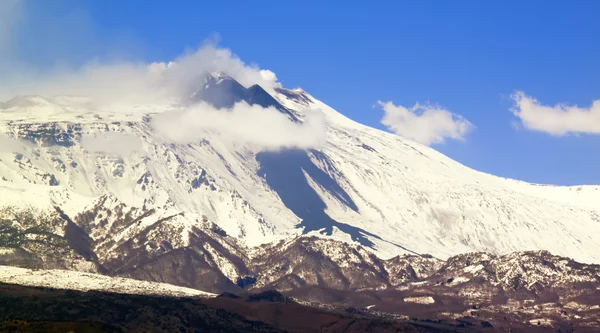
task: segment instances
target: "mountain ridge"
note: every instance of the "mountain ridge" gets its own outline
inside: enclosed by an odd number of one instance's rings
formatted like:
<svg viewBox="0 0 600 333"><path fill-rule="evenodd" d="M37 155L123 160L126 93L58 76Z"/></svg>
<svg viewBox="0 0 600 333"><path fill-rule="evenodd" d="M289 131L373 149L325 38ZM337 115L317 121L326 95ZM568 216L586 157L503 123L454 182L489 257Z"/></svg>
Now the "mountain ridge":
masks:
<svg viewBox="0 0 600 333"><path fill-rule="evenodd" d="M327 142L321 148L264 152L251 146L228 143L207 132L200 142L185 145L169 143L159 136L148 119L171 110L172 106L133 106L129 112L78 109L60 102L65 112L41 118L14 110L0 113L1 130L14 146L0 152L1 192L7 195L4 204L13 205L28 202L46 209L58 206L73 218L86 210L104 195L114 196L130 210L155 210L164 218L178 214L184 235L169 237L185 239L192 227L205 216L226 232L252 247L301 234L323 233L337 240L361 243L381 258L390 258L402 253L427 253L442 258L473 251L487 251L498 254L522 250L544 249L585 262L600 262L597 251L600 234L600 186L564 187L539 186L493 176L470 169L430 148L354 122L303 91L277 88L272 98L279 104L274 107L282 113L291 112L301 123L309 112L323 112L327 125ZM116 133L141 139L141 149L124 156L89 151L82 143L83 137ZM270 102L257 98L257 105L268 107ZM225 81L245 89L232 78ZM213 87L220 81L211 76Z"/></svg>

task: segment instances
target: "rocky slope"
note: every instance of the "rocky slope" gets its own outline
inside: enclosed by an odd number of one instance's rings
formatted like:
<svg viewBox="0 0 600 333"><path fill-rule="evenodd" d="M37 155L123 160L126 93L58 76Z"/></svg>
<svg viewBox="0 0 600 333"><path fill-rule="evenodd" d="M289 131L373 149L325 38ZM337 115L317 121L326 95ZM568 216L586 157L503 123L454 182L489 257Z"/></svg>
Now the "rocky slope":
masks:
<svg viewBox="0 0 600 333"><path fill-rule="evenodd" d="M65 247L56 250L57 243L52 242L46 245L50 252L73 253L52 261L43 261L43 254L26 246L0 252L0 264L15 263L40 269L46 265L50 268L86 269L110 275L166 283L218 293L225 291L239 293L245 290L255 291L277 289L305 304L330 309L344 309L350 306L367 315L409 319L413 318L454 322L458 320L485 322L498 327L532 324L554 329L565 329L573 325L581 328L600 327L600 265L581 264L571 259L553 255L545 251L517 252L501 256L483 252L461 254L442 261L431 256L405 255L383 260L361 245L337 241L321 236L303 236L264 245L257 248L247 248L209 221L198 221L198 226L190 231L189 242L179 242L169 238L172 230L179 226L177 218L165 218L150 211L139 216L134 212L122 212L113 208L109 216L129 216L126 221L108 218L108 211L92 211L75 219L82 227L69 235L66 231L58 237L67 241L58 244ZM73 274L72 279L66 270L60 275L22 270L20 274L13 274L16 268L0 267L0 276L9 277L8 282L34 285L55 286L40 283L50 276L60 279L63 284L83 286L109 280L96 275ZM90 214L97 214L106 217L100 225L111 226L114 237L108 242L103 238L95 239L82 219ZM135 231L136 238L120 237L127 229L141 227L143 232ZM78 276L94 278L88 281L70 282ZM82 243L86 245L83 252L80 247ZM63 224L66 230L71 222Z"/></svg>
<svg viewBox="0 0 600 333"><path fill-rule="evenodd" d="M376 333L399 332L474 332L491 331L475 321L477 327L464 328L457 322L440 323L428 321L400 320L392 321L377 316L320 309L300 304L276 292L268 292L241 297L230 294L209 299L161 297L142 295L129 295L101 292L82 292L26 287L0 284L0 332L111 332L284 332L295 333L318 332L372 332Z"/></svg>
<svg viewBox="0 0 600 333"><path fill-rule="evenodd" d="M401 256L383 261L362 247L315 237L300 237L291 241L274 243L250 252L251 256L238 259L247 270L245 275L229 281L228 290L244 294L242 287L251 291L278 289L298 303L325 310L363 316L405 321L413 321L470 328L479 331L486 328L504 331L510 328L515 332L530 331L534 328L544 331L595 331L600 325L600 266L583 264L542 251L518 252L502 256L495 256L488 253L471 253L452 257L445 261L426 256ZM192 295L184 288L154 284L147 282L136 284L133 280L112 278L66 271L31 271L0 266L0 281L22 284L81 289L109 290L123 292L180 295ZM183 284L173 273L156 274L156 269L146 267L139 270L149 274L144 278ZM203 285L217 289L213 281L203 280L185 280L184 284ZM241 305L235 306L231 310L251 315L256 312ZM163 254L164 258L173 259L179 256ZM193 274L193 270L178 274ZM190 245L191 252L198 245ZM171 265L179 266L176 259ZM161 262L167 259L156 259Z"/></svg>
<svg viewBox="0 0 600 333"><path fill-rule="evenodd" d="M282 330L262 322L247 319L237 314L204 304L199 298L179 298L111 293L94 291L86 293L75 291L25 287L0 284L0 330L4 332L284 332Z"/></svg>
<svg viewBox="0 0 600 333"><path fill-rule="evenodd" d="M576 322L582 327L598 325L599 267L588 263L600 263L600 191L598 186L562 187L529 184L473 171L429 148L353 122L302 90L277 89L273 97L259 86L245 87L221 73L205 77L202 85L186 100L167 105L135 105L123 110L89 108L85 100L69 97L21 96L1 105L0 115L0 264L39 269L64 269L164 283L213 292L278 289L302 301L346 307L351 305L371 311L400 315L445 313L441 319L470 316L472 311L496 326L500 313L519 312L519 322L538 319L541 324L563 329L564 323ZM202 131L200 140L186 144L172 142L158 131L155 122L201 100L223 109L240 102L273 108L301 127L308 114L318 110L325 115L327 134L325 145L311 149L264 150L255 145L227 140L212 131Z"/></svg>
<svg viewBox="0 0 600 333"><path fill-rule="evenodd" d="M429 148L387 133L355 123L302 90L276 89L274 97L258 86L244 87L232 78L220 73L207 76L188 100L166 105L137 105L114 109L92 108L82 98L22 96L5 103L0 111L0 186L1 204L22 207L23 203L45 209L57 206L74 219L97 206L105 195L111 197L101 209L110 210L117 199L125 211L152 211L164 217L178 214L179 227L170 238L186 242L191 229L204 215L230 235L251 247L303 234L320 233L338 240L358 242L383 259L402 254L430 254L443 259L466 252L481 251L500 254L523 250L546 250L584 262L599 262L600 232L600 191L598 186L564 187L537 185L492 176L469 169ZM195 142L182 144L171 141L156 129L156 123L199 99L223 108L242 102L274 108L300 125L309 113L321 112L326 116L326 144L309 150L289 149L265 152L255 145L225 140L213 131L202 131ZM94 231L94 238L109 238L112 225ZM90 228L100 222L89 220Z"/></svg>

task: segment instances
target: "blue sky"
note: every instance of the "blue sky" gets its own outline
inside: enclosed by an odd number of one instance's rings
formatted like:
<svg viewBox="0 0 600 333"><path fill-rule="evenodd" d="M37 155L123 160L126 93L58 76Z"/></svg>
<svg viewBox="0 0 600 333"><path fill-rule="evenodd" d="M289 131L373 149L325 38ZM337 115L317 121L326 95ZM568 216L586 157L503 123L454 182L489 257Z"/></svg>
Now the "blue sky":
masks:
<svg viewBox="0 0 600 333"><path fill-rule="evenodd" d="M538 100L540 104L552 107L559 103L589 108L600 96L600 1L389 1L376 4L325 3L320 1L284 2L203 1L113 0L32 0L27 3L29 22L19 35L20 54L30 62L43 66L59 61L72 63L83 62L93 57L141 59L145 61L168 61L216 34L220 36L220 45L229 48L243 60L273 71L286 88L300 87L356 121L382 129L387 129L381 122L385 112L375 104L382 101L408 107L428 101L469 121L474 126L464 135L465 141L448 139L442 144L433 144L434 148L470 167L496 175L540 183L567 184L600 184L600 134L588 134L600 127L600 118L589 117L570 126L570 134L565 135L528 129L509 110L516 103L510 96L518 90ZM545 110L534 114L541 124L545 124Z"/></svg>

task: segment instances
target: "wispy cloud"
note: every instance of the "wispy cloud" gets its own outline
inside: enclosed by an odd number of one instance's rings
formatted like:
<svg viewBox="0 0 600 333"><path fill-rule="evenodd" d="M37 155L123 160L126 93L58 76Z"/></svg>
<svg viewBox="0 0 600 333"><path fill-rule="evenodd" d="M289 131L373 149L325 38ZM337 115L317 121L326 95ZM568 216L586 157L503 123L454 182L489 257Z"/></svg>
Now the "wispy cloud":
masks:
<svg viewBox="0 0 600 333"><path fill-rule="evenodd" d="M166 140L182 144L200 141L210 133L218 136L223 140L253 145L265 150L276 150L284 148L313 148L322 145L325 141L325 122L324 115L318 111L307 114L305 122L301 124L291 122L287 116L274 108L265 108L255 105L251 106L244 102L240 102L235 104L231 110L216 109L207 103L200 103L184 110L167 112L153 116L152 125Z"/></svg>
<svg viewBox="0 0 600 333"><path fill-rule="evenodd" d="M48 97L56 95L82 95L92 98L97 104L118 103L149 103L185 97L197 89L202 82L204 73L220 71L225 72L247 87L256 83L272 94L275 87L280 87L274 72L244 62L227 48L219 47L215 38L209 39L196 48L183 53L173 59L151 63L131 57L132 51L127 49L131 43L107 42L105 36L96 32L91 15L81 8L61 13L58 18L40 11L34 11L32 4L24 0L1 0L0 8L0 100L6 100L16 95L40 95ZM127 36L111 35L111 40L127 40ZM36 45L36 53L26 48L30 45ZM130 55L125 57L117 55Z"/></svg>
<svg viewBox="0 0 600 333"><path fill-rule="evenodd" d="M188 96L201 86L205 73L219 71L225 72L246 86L259 84L269 92L273 93L274 88L280 86L274 73L251 65L247 65L229 50L212 44L206 44L195 51L181 56L169 62L146 63L139 61L101 63L97 61L91 61L80 67L74 68L64 67L51 69L41 74L27 75L21 73L11 73L0 79L0 96L5 100L16 95L40 95L44 96L65 95L77 95L90 97L95 103L102 104L131 103L154 103L180 99Z"/></svg>
<svg viewBox="0 0 600 333"><path fill-rule="evenodd" d="M523 91L519 91L511 95L516 104L511 108L511 112L520 120L520 124L528 130L544 132L552 135L559 136L570 134L600 134L600 100L596 100L588 107L579 107L575 105L558 104L553 106L542 105L537 99L526 95Z"/></svg>
<svg viewBox="0 0 600 333"><path fill-rule="evenodd" d="M413 140L426 145L439 144L444 143L446 139L465 140L465 135L475 127L468 120L461 116L453 113L439 106L428 104L423 104L417 103L411 107L406 107L399 105L394 105L393 102L383 102L379 101L378 104L383 110L385 114L381 121L388 129L399 135Z"/></svg>
<svg viewBox="0 0 600 333"><path fill-rule="evenodd" d="M0 100L8 100L17 95L38 95L48 97L60 95L85 96L88 107L100 110L128 110L127 106L135 104L172 104L188 98L204 84L205 74L218 71L226 73L247 87L258 84L273 95L274 89L281 86L274 72L244 62L229 49L221 47L213 40L206 41L199 47L172 59L150 63L140 60L114 60L114 58L98 56L82 61L65 61L70 53L77 53L81 48L98 49L81 43L94 43L92 38L82 38L81 33L74 33L75 28L57 21L52 34L56 42L45 42L38 45L50 48L49 53L57 56L58 62L40 68L39 64L26 63L27 57L19 57L21 50L18 41L21 25L16 18L30 14L22 0L0 1L0 67ZM183 143L199 140L201 133L212 132L227 140L252 144L267 149L277 149L287 147L309 148L319 145L325 140L325 119L318 114L310 115L303 124L293 123L277 110L239 103L231 110L217 110L204 103L156 116L153 126L169 140ZM129 137L110 136L84 137L81 143L86 150L99 153L124 155L139 148L139 143ZM90 15L75 13L72 22L84 22L84 31L94 31ZM113 54L124 53L103 46L101 51ZM1 66L8 61L16 61L17 66ZM27 22L34 22L36 17L27 17ZM79 43L69 44L69 39L76 39ZM44 22L48 25L48 17Z"/></svg>

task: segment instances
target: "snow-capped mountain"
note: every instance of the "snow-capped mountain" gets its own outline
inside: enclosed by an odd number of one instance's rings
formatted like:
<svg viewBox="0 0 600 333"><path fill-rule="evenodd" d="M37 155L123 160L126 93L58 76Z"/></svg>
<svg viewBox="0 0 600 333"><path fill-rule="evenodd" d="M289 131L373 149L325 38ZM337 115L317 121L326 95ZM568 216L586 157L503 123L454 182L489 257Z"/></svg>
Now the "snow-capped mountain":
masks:
<svg viewBox="0 0 600 333"><path fill-rule="evenodd" d="M307 114L319 110L326 116L327 143L315 149L286 149L278 151L263 151L251 145L228 141L208 131L195 143L179 144L168 141L153 125L153 119L166 112L178 109L177 105L140 105L110 109L94 108L85 98L65 96L46 98L38 96L17 97L1 105L0 194L2 205L22 207L30 205L42 209L58 207L88 234L97 256L118 256L118 247L128 242L151 253L152 245L137 242L148 241L148 230L175 249L183 248L194 242L195 230L202 221L209 221L242 245L252 247L305 233L361 244L382 259L402 254L429 254L441 259L467 252L484 251L499 255L520 250L546 250L584 262L600 262L600 186L567 187L532 184L493 176L470 169L425 146L352 121L301 89L290 90L277 88L273 97L259 86L244 87L231 77L219 73L207 76L185 103L203 100L223 109L241 101L274 108L287 115L290 121L301 123ZM109 147L97 148L85 138L105 137Z"/></svg>

